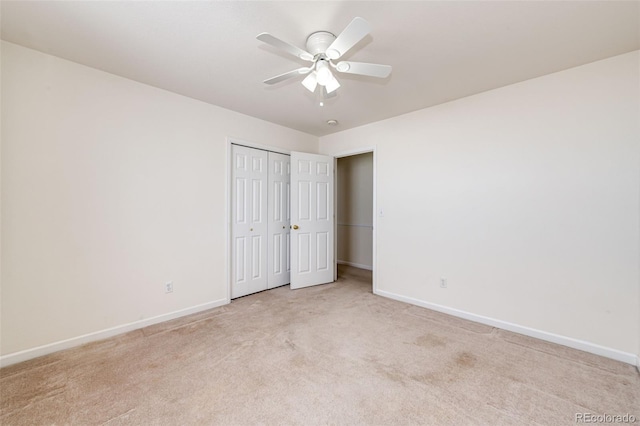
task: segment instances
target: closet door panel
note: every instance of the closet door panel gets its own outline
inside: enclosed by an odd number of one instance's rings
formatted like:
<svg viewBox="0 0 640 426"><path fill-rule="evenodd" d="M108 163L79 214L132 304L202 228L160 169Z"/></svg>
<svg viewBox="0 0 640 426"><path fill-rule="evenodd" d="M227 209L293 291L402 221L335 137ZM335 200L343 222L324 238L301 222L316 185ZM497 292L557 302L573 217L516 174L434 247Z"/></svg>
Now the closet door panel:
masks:
<svg viewBox="0 0 640 426"><path fill-rule="evenodd" d="M232 239L231 298L235 298L267 289L268 273L267 263L268 259L268 219L267 193L268 177L268 156L266 151L234 145L232 145L232 191L231 195L232 215L232 222L231 231Z"/></svg>
<svg viewBox="0 0 640 426"><path fill-rule="evenodd" d="M290 199L290 157L286 155L270 152L268 154L269 174L268 219L269 223L268 242L268 289L288 284L290 280L289 253L290 215L289 211Z"/></svg>

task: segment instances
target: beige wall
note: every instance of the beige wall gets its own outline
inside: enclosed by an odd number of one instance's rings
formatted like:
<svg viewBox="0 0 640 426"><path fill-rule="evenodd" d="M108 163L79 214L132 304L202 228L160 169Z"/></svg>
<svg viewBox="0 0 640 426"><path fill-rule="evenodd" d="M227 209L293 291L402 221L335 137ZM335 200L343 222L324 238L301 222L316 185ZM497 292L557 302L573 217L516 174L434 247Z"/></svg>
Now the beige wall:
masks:
<svg viewBox="0 0 640 426"><path fill-rule="evenodd" d="M362 268L372 269L372 240L373 178L373 152L345 157L338 158L337 163L336 183L337 201L336 211L337 223L337 259L339 263L343 263Z"/></svg>
<svg viewBox="0 0 640 426"><path fill-rule="evenodd" d="M640 352L639 207L640 203L639 54L634 52L320 138L320 152L330 154L376 145L377 210L384 209L384 217L377 217L377 293L511 326L547 338L562 337L562 342L587 343L592 351L602 347L628 361ZM448 278L448 288L442 290L439 285L440 277Z"/></svg>
<svg viewBox="0 0 640 426"><path fill-rule="evenodd" d="M18 46L2 42L2 283L1 330L3 355L76 339L93 333L125 331L128 325L226 303L226 196L227 136L257 143L310 152L317 152L317 138ZM164 294L164 282L173 281L174 293Z"/></svg>

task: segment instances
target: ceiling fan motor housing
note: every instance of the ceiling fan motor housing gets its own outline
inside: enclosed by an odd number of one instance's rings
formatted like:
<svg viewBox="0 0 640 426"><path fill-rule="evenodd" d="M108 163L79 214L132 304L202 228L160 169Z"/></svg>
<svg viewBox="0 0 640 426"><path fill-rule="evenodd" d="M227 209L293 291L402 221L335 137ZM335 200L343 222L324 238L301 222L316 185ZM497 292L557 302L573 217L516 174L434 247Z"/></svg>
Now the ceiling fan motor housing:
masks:
<svg viewBox="0 0 640 426"><path fill-rule="evenodd" d="M306 44L306 48L307 52L311 53L314 57L320 54L324 54L331 45L336 38L334 34L324 31L319 31L311 34L307 39Z"/></svg>

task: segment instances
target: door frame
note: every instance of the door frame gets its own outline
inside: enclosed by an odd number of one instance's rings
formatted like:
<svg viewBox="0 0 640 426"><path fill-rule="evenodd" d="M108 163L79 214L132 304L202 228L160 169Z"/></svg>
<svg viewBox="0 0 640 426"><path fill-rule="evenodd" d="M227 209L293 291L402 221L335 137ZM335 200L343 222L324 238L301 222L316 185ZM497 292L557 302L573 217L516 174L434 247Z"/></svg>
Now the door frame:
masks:
<svg viewBox="0 0 640 426"><path fill-rule="evenodd" d="M225 262L225 276L227 285L226 288L226 303L231 303L231 290L232 282L231 278L232 242L232 207L231 194L232 172L232 145L239 145L247 147L289 155L291 154L291 151L277 147L251 142L232 137L226 137L226 170L225 193L225 201L226 205L225 212L225 233L226 239Z"/></svg>
<svg viewBox="0 0 640 426"><path fill-rule="evenodd" d="M377 230L377 213L378 209L377 202L377 159L376 146L373 145L340 152L331 154L325 154L334 156L334 169L337 174L337 160L341 158L353 156L361 154L373 153L373 174L372 178L373 184L372 205L372 290L374 294L378 294L377 281ZM337 246L338 240L337 235L337 219L334 222L334 250L337 259ZM334 219L337 212L337 191L334 190ZM337 261L335 259L334 276L334 281L337 280ZM337 178L334 184L337 185Z"/></svg>

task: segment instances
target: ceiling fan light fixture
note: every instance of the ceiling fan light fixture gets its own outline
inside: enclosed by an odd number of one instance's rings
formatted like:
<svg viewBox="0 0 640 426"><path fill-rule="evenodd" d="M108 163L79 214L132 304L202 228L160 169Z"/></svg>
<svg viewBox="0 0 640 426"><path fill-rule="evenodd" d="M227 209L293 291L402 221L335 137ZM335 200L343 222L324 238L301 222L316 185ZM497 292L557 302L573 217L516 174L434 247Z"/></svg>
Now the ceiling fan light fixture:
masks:
<svg viewBox="0 0 640 426"><path fill-rule="evenodd" d="M336 78L332 75L331 76L331 77L325 86L325 87L327 94L331 93L338 89L340 86L340 84Z"/></svg>
<svg viewBox="0 0 640 426"><path fill-rule="evenodd" d="M323 86L325 86L334 78L328 65L326 61L323 60L319 60L316 65L317 83Z"/></svg>
<svg viewBox="0 0 640 426"><path fill-rule="evenodd" d="M313 93L315 90L317 86L318 82L316 74L316 71L312 71L304 80L303 78L302 84L306 89Z"/></svg>

